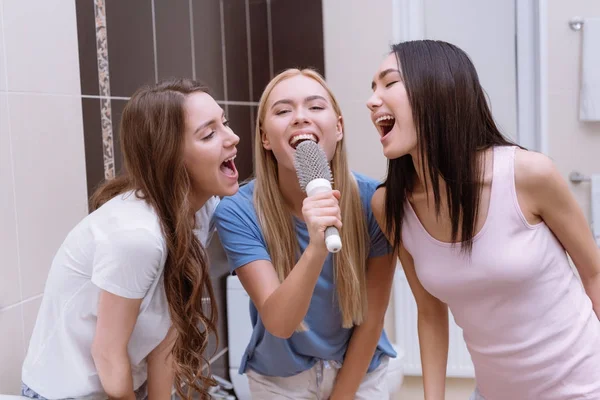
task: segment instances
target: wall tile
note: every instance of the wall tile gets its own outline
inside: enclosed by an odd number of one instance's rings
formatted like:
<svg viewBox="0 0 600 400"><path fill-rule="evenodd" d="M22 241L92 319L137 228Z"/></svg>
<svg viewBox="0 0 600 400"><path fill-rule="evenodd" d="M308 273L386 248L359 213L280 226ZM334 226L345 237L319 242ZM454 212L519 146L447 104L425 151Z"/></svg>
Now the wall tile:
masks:
<svg viewBox="0 0 600 400"><path fill-rule="evenodd" d="M5 56L3 28L3 13L2 0L0 0L0 92L8 90L6 84L7 84L5 64Z"/></svg>
<svg viewBox="0 0 600 400"><path fill-rule="evenodd" d="M267 4L265 0L249 0L250 25L251 29L251 54L253 91L251 101L258 102L263 90L271 78L270 74L269 51Z"/></svg>
<svg viewBox="0 0 600 400"><path fill-rule="evenodd" d="M111 102L112 114L113 136L114 155L115 163L115 171L117 175L121 172L123 164L123 158L122 151L120 145L120 125L122 113L127 101L121 100L112 99Z"/></svg>
<svg viewBox="0 0 600 400"><path fill-rule="evenodd" d="M14 304L21 300L19 282L18 248L17 229L15 212L13 170L10 143L9 119L7 97L6 93L0 93L0 185L1 189L0 194L0 254L2 254L2 262L0 262L0 309L9 305Z"/></svg>
<svg viewBox="0 0 600 400"><path fill-rule="evenodd" d="M3 338L0 342L0 374L0 393L5 394L11 394L15 395L20 394L21 374L21 366L24 360L23 330L22 315L22 306L17 306L9 309L0 311L0 338Z"/></svg>
<svg viewBox="0 0 600 400"><path fill-rule="evenodd" d="M79 220L87 214L85 166L81 101L78 97L62 96L8 94L13 150L17 219L20 237L25 239L19 241L21 276L27 279L23 287L23 297L28 298L42 293L49 268L55 253L67 234Z"/></svg>
<svg viewBox="0 0 600 400"><path fill-rule="evenodd" d="M85 155L87 190L87 194L88 198L92 195L95 190L104 180L104 170L103 151L102 130L100 116L100 100L95 98L82 98L81 102L82 104L83 129L84 135Z"/></svg>
<svg viewBox="0 0 600 400"><path fill-rule="evenodd" d="M81 94L79 67L75 2L62 0L3 0L3 19L5 51L7 62L8 90L23 92Z"/></svg>
<svg viewBox="0 0 600 400"><path fill-rule="evenodd" d="M170 77L186 77L191 78L193 75L191 34L190 23L190 11L189 0L171 0L167 1L154 1L156 23L157 68L159 80Z"/></svg>
<svg viewBox="0 0 600 400"><path fill-rule="evenodd" d="M94 0L76 0L76 9L78 45L80 77L81 93L85 95L99 95L98 63L96 43L95 9L94 4Z"/></svg>
<svg viewBox="0 0 600 400"><path fill-rule="evenodd" d="M219 0L192 0L193 8L193 22L195 55L196 65L196 79L209 86L211 93L216 100L224 100L224 86L221 29L221 17Z"/></svg>
<svg viewBox="0 0 600 400"><path fill-rule="evenodd" d="M223 0L224 22L226 28L225 33L226 66L227 70L227 100L232 101L250 101L248 46L247 37L246 12L245 1L237 0Z"/></svg>
<svg viewBox="0 0 600 400"><path fill-rule="evenodd" d="M129 97L142 85L155 82L154 48L151 0L106 0L106 10L107 40L111 96L124 97Z"/></svg>
<svg viewBox="0 0 600 400"><path fill-rule="evenodd" d="M271 5L274 69L275 74L287 68L303 67L312 67L324 74L323 14L321 0L305 0L303 1L271 1ZM276 23L280 21L285 21L285 23Z"/></svg>

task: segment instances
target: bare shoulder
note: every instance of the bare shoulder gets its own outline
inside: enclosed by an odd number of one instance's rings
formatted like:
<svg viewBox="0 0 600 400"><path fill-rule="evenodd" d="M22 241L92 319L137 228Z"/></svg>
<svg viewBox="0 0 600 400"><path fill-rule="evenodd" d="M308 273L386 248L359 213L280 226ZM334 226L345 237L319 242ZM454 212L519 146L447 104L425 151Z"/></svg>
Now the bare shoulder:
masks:
<svg viewBox="0 0 600 400"><path fill-rule="evenodd" d="M521 149L517 149L515 156L515 183L518 190L523 190L527 192L545 188L554 184L563 179L562 178L553 161L547 156L541 153Z"/></svg>
<svg viewBox="0 0 600 400"><path fill-rule="evenodd" d="M544 215L548 208L552 208L568 199L570 193L568 185L556 167L553 161L547 156L537 152L518 149L515 155L515 184L518 200L526 217L531 224L537 222L537 216Z"/></svg>

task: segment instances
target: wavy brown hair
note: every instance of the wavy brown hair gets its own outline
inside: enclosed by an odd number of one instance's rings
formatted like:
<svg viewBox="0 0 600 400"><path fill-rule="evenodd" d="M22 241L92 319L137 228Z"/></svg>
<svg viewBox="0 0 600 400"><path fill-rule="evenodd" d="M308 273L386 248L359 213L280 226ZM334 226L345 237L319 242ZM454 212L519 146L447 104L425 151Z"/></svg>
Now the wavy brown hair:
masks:
<svg viewBox="0 0 600 400"><path fill-rule="evenodd" d="M129 191L134 191L137 197L145 200L157 213L166 243L168 254L164 269L164 285L175 337L172 350L174 361L175 387L180 397L190 400L193 392L198 392L203 398L207 398L207 387L216 384L209 374L203 374L203 368L209 365L204 355L210 335L216 332L215 328L217 315L212 287L210 283L207 258L204 248L193 231L196 225L195 210L190 202L191 182L183 161L183 154L185 123L184 104L187 95L198 92L207 92L207 88L197 82L187 79L173 79L151 86L142 87L131 97L124 109L120 125L120 143L124 159L124 170L118 177L103 184L91 197L90 206L92 211L117 195ZM208 297L210 306L202 307L202 297Z"/></svg>

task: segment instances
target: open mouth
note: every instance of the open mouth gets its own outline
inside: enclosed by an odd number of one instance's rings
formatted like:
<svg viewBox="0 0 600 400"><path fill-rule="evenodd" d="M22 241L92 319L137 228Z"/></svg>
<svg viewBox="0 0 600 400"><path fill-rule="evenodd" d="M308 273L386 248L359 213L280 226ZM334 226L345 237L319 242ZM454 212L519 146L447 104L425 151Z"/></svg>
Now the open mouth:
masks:
<svg viewBox="0 0 600 400"><path fill-rule="evenodd" d="M387 115L380 116L375 122L377 127L380 132L382 136L382 137L386 135L392 130L395 123L395 118L391 115L387 114Z"/></svg>
<svg viewBox="0 0 600 400"><path fill-rule="evenodd" d="M309 140L318 143L318 139L317 136L311 133L307 133L305 134L298 134L291 137L289 143L292 148L296 149L297 147L301 142Z"/></svg>
<svg viewBox="0 0 600 400"><path fill-rule="evenodd" d="M237 170L235 165L234 160L236 157L234 154L234 156L222 162L220 166L220 171L222 172L226 175L230 177L234 177L237 176Z"/></svg>

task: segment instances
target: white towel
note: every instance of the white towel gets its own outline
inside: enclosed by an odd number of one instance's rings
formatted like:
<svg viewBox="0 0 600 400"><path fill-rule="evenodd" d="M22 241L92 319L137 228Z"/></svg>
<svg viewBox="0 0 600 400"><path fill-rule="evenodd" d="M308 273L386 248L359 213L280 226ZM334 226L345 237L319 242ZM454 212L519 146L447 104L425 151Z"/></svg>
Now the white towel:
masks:
<svg viewBox="0 0 600 400"><path fill-rule="evenodd" d="M582 73L580 97L580 121L600 121L600 18L589 18L584 20L583 29L582 64Z"/></svg>
<svg viewBox="0 0 600 400"><path fill-rule="evenodd" d="M600 174L593 174L591 177L591 221L592 229L595 240L598 246L600 246Z"/></svg>

